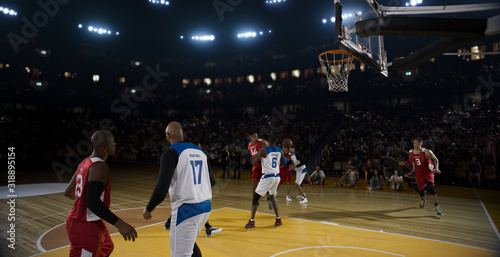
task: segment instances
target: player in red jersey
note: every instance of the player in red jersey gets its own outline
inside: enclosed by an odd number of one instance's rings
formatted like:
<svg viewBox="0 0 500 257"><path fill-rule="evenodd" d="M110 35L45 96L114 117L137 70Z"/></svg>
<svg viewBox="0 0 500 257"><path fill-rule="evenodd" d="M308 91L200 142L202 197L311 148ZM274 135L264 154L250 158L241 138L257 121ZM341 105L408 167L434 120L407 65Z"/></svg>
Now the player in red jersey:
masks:
<svg viewBox="0 0 500 257"><path fill-rule="evenodd" d="M282 161L280 161L280 174L279 172L280 179L279 186L281 186L285 181L287 185L286 202L291 202L292 200L290 196L291 182L291 172L289 168L291 155L289 152L289 149L285 148L282 148L282 153L288 165L284 165Z"/></svg>
<svg viewBox="0 0 500 257"><path fill-rule="evenodd" d="M108 131L100 130L94 133L91 139L93 150L91 156L84 159L80 164L65 191L65 196L75 200L74 206L69 213L66 224L66 229L71 245L69 257L102 257L109 256L113 250L114 246L109 233L103 221L104 220L116 227L125 240L135 241L137 233L133 227L120 219L109 210L111 185L109 167L105 162L109 155L113 154L116 149L116 145L113 135Z"/></svg>
<svg viewBox="0 0 500 257"><path fill-rule="evenodd" d="M248 146L248 149L253 157L257 156L259 150L268 146L267 141L258 138L258 133L251 133L249 136L251 141ZM262 175L262 167L260 162L257 163L257 164L252 167L252 173L251 177L252 185L252 197L253 195Z"/></svg>
<svg viewBox="0 0 500 257"><path fill-rule="evenodd" d="M431 150L422 147L423 139L417 136L413 141L413 145L414 149L410 150L409 155L409 159L407 162L399 161L399 165L413 165L415 171L417 183L419 190L419 194L421 198L420 204L420 208L425 208L425 195L426 191L430 193L435 206L434 209L439 217L444 215L440 209L437 200L437 196L433 186L434 186L434 173L440 174L441 172L439 169L439 162L437 158ZM431 169L432 165L434 165L434 169Z"/></svg>

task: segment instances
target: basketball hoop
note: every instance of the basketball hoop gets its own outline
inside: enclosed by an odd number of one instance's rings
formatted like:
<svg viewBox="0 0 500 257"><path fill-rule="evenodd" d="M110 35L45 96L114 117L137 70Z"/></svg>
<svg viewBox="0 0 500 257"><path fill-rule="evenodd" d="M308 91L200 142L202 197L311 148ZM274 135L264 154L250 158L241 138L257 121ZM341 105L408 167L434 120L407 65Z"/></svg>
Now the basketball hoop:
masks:
<svg viewBox="0 0 500 257"><path fill-rule="evenodd" d="M329 87L329 91L336 92L348 92L348 77L351 70L354 69L354 64L351 62L356 58L345 50L331 50L322 53L318 56L322 69L323 73L327 76L327 80Z"/></svg>

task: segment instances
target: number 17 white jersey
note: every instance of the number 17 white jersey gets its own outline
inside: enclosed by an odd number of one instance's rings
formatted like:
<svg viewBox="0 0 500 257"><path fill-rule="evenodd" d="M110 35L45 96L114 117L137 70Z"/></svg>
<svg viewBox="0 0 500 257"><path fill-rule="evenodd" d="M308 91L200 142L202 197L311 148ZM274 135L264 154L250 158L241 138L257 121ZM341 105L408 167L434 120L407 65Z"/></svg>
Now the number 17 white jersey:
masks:
<svg viewBox="0 0 500 257"><path fill-rule="evenodd" d="M267 157L261 158L262 168L262 173L265 174L279 174L280 158L281 160L282 150L277 146L275 147L267 147L263 149L267 151Z"/></svg>
<svg viewBox="0 0 500 257"><path fill-rule="evenodd" d="M212 192L207 158L203 150L191 143L181 142L177 142L169 147L177 151L178 155L178 162L170 185L169 192L172 208L173 210L185 203L193 204L203 202L212 198Z"/></svg>

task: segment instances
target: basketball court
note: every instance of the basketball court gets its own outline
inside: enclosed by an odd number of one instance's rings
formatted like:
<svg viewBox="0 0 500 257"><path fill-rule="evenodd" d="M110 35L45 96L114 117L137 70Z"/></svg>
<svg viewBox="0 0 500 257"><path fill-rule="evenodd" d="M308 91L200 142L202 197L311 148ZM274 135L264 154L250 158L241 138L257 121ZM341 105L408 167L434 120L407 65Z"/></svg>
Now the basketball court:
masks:
<svg viewBox="0 0 500 257"><path fill-rule="evenodd" d="M243 228L250 216L251 195L250 171L243 171L241 179L221 179L221 170L216 170L217 185L213 189L214 195L212 203L213 209L209 221L215 227L221 227L224 231L206 238L204 229L196 240L204 256L431 256L500 256L500 240L497 227L500 222L500 204L495 191L451 186L437 186L440 204L446 216L438 217L429 205L423 210L418 208L418 195L407 189L403 192L393 193L386 191L367 191L363 181L355 189L337 188L331 185L339 178L328 177L324 186L304 185L310 203L301 206L293 196L293 202L285 204L284 193L278 194L278 204L284 225L275 228L273 211L268 210L266 202L262 200L256 218L256 229ZM111 210L136 228L139 236L135 243L124 241L113 226L108 226L115 245L113 256L169 256L169 232L162 229L170 211L168 197L153 213L153 219L148 221L142 219L142 211L148 201L157 178L157 165L135 165L111 164L112 196ZM18 197L18 218L17 227L18 239L16 256L68 256L69 246L64 223L73 203L61 193L49 194ZM37 177L31 176L32 181L55 180L55 175L48 172ZM292 196L296 195L296 189L292 188ZM5 241L1 247L6 247Z"/></svg>
<svg viewBox="0 0 500 257"><path fill-rule="evenodd" d="M429 196L426 209L419 209L419 195L406 188L403 192L392 193L387 190L368 191L362 179L354 189L338 188L332 185L340 178L326 177L326 186L304 184L309 203L301 205L294 197L298 191L292 186L292 202L286 202L283 185L278 196L278 203L283 225L275 228L273 210L268 210L266 201L262 200L256 218L256 228L244 229L249 218L252 199L250 171L242 171L242 179L221 179L221 170L214 170L218 184L213 188L212 210L209 220L212 226L224 230L208 238L203 229L196 241L204 256L417 256L500 256L500 203L498 191L468 187L435 185L439 203L445 216L440 217L434 212ZM361 15L354 13L355 21L350 24L342 24L342 4L348 4L348 0L335 0L335 41L337 50L324 52L318 56L323 71L327 77L330 91L343 92L348 90L348 77L354 60L385 77L390 76L389 69L407 69L479 38L500 33L500 15L472 20L457 18L419 18L411 15L427 15L471 12L500 9L500 3L471 4L456 6L415 7L383 6L372 0L366 1L371 11ZM38 256L42 257L69 256L69 243L65 228L65 221L74 201L65 197L62 192L71 177L67 173L61 184L52 170L34 171L17 175L19 196L16 200L16 250L8 249L6 239L0 244L3 252L15 253L17 257ZM138 237L135 242L124 241L115 228L107 224L115 245L113 256L170 256L169 231L162 228L171 211L169 197L154 211L152 220L143 220L142 213L155 187L159 165L110 163L112 185L110 209L137 229ZM414 52L409 49L408 56L388 60L383 35L435 36L444 35L443 39ZM2 234L9 228L2 223ZM5 216L9 210L1 209Z"/></svg>

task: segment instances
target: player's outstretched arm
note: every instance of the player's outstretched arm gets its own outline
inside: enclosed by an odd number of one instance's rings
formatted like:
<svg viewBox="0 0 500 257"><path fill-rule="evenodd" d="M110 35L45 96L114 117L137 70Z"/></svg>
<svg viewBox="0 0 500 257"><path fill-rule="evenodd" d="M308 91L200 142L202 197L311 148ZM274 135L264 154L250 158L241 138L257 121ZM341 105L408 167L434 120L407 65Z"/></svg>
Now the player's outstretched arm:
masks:
<svg viewBox="0 0 500 257"><path fill-rule="evenodd" d="M408 166L412 165L412 163L409 159L407 162L399 161L398 164L401 165Z"/></svg>
<svg viewBox="0 0 500 257"><path fill-rule="evenodd" d="M442 173L441 172L439 168L439 161L435 155L431 150L427 149L426 152L426 157L432 159L435 166L436 173L438 174Z"/></svg>
<svg viewBox="0 0 500 257"><path fill-rule="evenodd" d="M89 209L100 218L117 227L124 240L128 240L135 241L135 238L138 236L136 231L130 224L126 223L120 219L114 214L110 211L108 207L104 204L100 198L104 189L104 186L107 182L109 172L109 168L107 164L102 162L99 162L92 165L89 170L86 200L86 204Z"/></svg>
<svg viewBox="0 0 500 257"><path fill-rule="evenodd" d="M264 158L267 157L267 153L265 149L263 148L261 148L258 152L256 156L251 160L251 165L254 166L262 159L260 158Z"/></svg>
<svg viewBox="0 0 500 257"><path fill-rule="evenodd" d="M75 172L73 176L66 189L65 190L65 196L69 198L74 200L75 199L75 195L76 177L76 173L78 172Z"/></svg>

